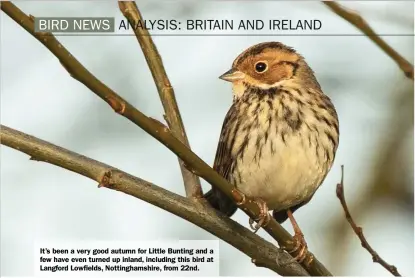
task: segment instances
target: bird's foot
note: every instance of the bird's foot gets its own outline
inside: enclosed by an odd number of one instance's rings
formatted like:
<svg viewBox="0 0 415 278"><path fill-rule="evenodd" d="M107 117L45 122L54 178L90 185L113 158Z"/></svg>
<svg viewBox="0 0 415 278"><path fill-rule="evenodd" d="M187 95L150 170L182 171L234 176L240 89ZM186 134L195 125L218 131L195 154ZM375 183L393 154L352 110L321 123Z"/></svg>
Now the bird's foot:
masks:
<svg viewBox="0 0 415 278"><path fill-rule="evenodd" d="M269 210L267 205L266 202L259 198L254 198L251 200L249 200L249 202L253 202L259 207L260 213L257 219L253 220L255 219L249 218L249 222L251 229L253 229L255 234L259 229L259 228L264 227L268 224L271 219L271 218L268 212ZM246 195L240 191L236 189L235 188L232 192L235 201L238 206L242 205L246 203L247 199ZM254 225L255 220L256 221L258 222Z"/></svg>
<svg viewBox="0 0 415 278"><path fill-rule="evenodd" d="M242 205L246 203L246 195L242 192L236 189L233 189L232 192L233 196L235 201L238 206Z"/></svg>
<svg viewBox="0 0 415 278"><path fill-rule="evenodd" d="M294 260L299 261L297 262L302 263L305 259L307 255L308 251L308 247L303 234L301 233L296 233L293 238L294 240L294 247L292 250L288 251L290 254L295 252L298 251L298 253L294 258Z"/></svg>
<svg viewBox="0 0 415 278"><path fill-rule="evenodd" d="M290 250L286 247L281 248L285 250L290 254L294 253L298 251L297 255L294 257L292 261L287 262L287 264L297 261L298 263L302 263L305 261L305 265L310 265L314 258L308 251L308 247L304 237L304 235L298 225L293 216L291 211L289 210L288 209L287 213L290 220L294 229L295 235L293 236L293 240L292 245L294 245L294 247Z"/></svg>
<svg viewBox="0 0 415 278"><path fill-rule="evenodd" d="M302 263L304 262L308 267L314 259L314 256L308 252L308 247L304 237L302 233L296 233L293 238L293 242L291 244L295 246L293 248L283 247L281 248L291 254L297 252L299 253L291 260L283 264L287 265L290 264L294 262Z"/></svg>
<svg viewBox="0 0 415 278"><path fill-rule="evenodd" d="M266 202L259 198L257 198L253 200L258 206L260 210L260 213L258 218L254 220L255 219L250 218L249 221L250 226L254 231L255 234L259 229L259 228L264 227L268 224L271 218L268 212L269 210L267 205ZM257 221L257 222L254 226L254 222Z"/></svg>

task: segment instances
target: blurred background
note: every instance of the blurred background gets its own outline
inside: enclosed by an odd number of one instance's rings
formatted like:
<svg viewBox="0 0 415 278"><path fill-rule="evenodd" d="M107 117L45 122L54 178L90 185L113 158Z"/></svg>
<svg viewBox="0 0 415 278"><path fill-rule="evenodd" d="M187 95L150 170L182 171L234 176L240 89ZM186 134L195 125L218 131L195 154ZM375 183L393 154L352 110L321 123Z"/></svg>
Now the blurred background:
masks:
<svg viewBox="0 0 415 278"><path fill-rule="evenodd" d="M322 30L311 34L338 34L338 36L302 36L300 31L284 32L295 36L160 36L154 37L176 95L192 150L212 166L222 122L231 102L231 86L216 78L229 68L234 58L246 48L259 42L277 40L295 48L304 56L314 71L326 94L332 98L340 118L340 144L333 168L311 202L295 214L307 239L310 249L331 272L340 276L388 276L388 272L373 261L347 223L334 189L340 178L340 166L345 164L345 194L352 214L374 249L389 263L396 265L402 275L413 276L414 247L413 100L413 84L390 58L358 30L318 2L252 2L140 1L138 5L145 19L318 19L322 21ZM48 50L6 15L1 12L1 123L116 167L180 194L185 194L176 157L166 148L127 120L115 114L112 109L81 84L70 77L57 60ZM30 161L28 156L1 145L1 276L28 276L33 274L34 243L39 240L88 240L216 239L211 234L181 219L151 205L121 193L98 188L96 183L84 177L45 163ZM65 47L96 76L147 115L163 121L163 110L149 70L134 36L63 36L58 38ZM413 64L414 36L397 36L414 33L414 2L350 2L342 4L358 11L378 33L395 35L383 37L391 46ZM36 2L17 2L20 9L35 16L114 16L121 21L122 17L115 2ZM220 274L224 276L275 276L270 270L255 267L247 256L222 241L220 245ZM248 221L246 215L240 211L232 218L247 227ZM288 221L282 225L292 232ZM268 235L261 231L260 235L270 240ZM204 182L203 186L206 191L210 186Z"/></svg>

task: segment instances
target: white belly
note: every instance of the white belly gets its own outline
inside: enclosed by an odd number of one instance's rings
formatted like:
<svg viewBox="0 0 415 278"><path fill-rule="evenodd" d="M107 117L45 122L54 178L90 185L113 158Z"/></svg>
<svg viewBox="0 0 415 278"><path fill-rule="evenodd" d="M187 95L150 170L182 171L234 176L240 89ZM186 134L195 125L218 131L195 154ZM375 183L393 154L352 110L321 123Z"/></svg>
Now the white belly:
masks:
<svg viewBox="0 0 415 278"><path fill-rule="evenodd" d="M272 148L270 139L264 144L260 160L258 157L258 148L255 144L256 140L251 140L242 159L237 162L233 177L234 183L241 191L249 196L260 198L266 202L270 210L281 210L286 209L310 198L320 185L328 170L326 163L323 163L320 156L316 154L316 147L314 143L305 142L298 136L286 136L285 144L280 137L274 139ZM252 139L257 139L251 133Z"/></svg>

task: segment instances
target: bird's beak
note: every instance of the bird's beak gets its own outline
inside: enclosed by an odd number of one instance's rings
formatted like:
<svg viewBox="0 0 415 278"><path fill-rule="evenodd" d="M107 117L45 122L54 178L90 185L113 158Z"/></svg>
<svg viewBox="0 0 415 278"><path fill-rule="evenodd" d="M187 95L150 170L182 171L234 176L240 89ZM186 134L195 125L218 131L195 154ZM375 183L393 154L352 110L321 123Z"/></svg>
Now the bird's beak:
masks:
<svg viewBox="0 0 415 278"><path fill-rule="evenodd" d="M235 69L231 69L220 76L219 78L226 81L233 82L244 79L245 78L245 74L242 72Z"/></svg>

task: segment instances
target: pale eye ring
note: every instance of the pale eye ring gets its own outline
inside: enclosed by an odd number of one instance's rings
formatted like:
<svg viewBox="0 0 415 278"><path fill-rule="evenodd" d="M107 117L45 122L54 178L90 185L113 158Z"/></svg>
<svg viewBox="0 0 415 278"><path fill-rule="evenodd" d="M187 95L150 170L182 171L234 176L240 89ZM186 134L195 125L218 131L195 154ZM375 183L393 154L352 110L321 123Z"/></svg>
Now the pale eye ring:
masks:
<svg viewBox="0 0 415 278"><path fill-rule="evenodd" d="M264 61L260 61L255 64L255 70L257 73L261 73L265 72L268 68L268 66L266 62Z"/></svg>

